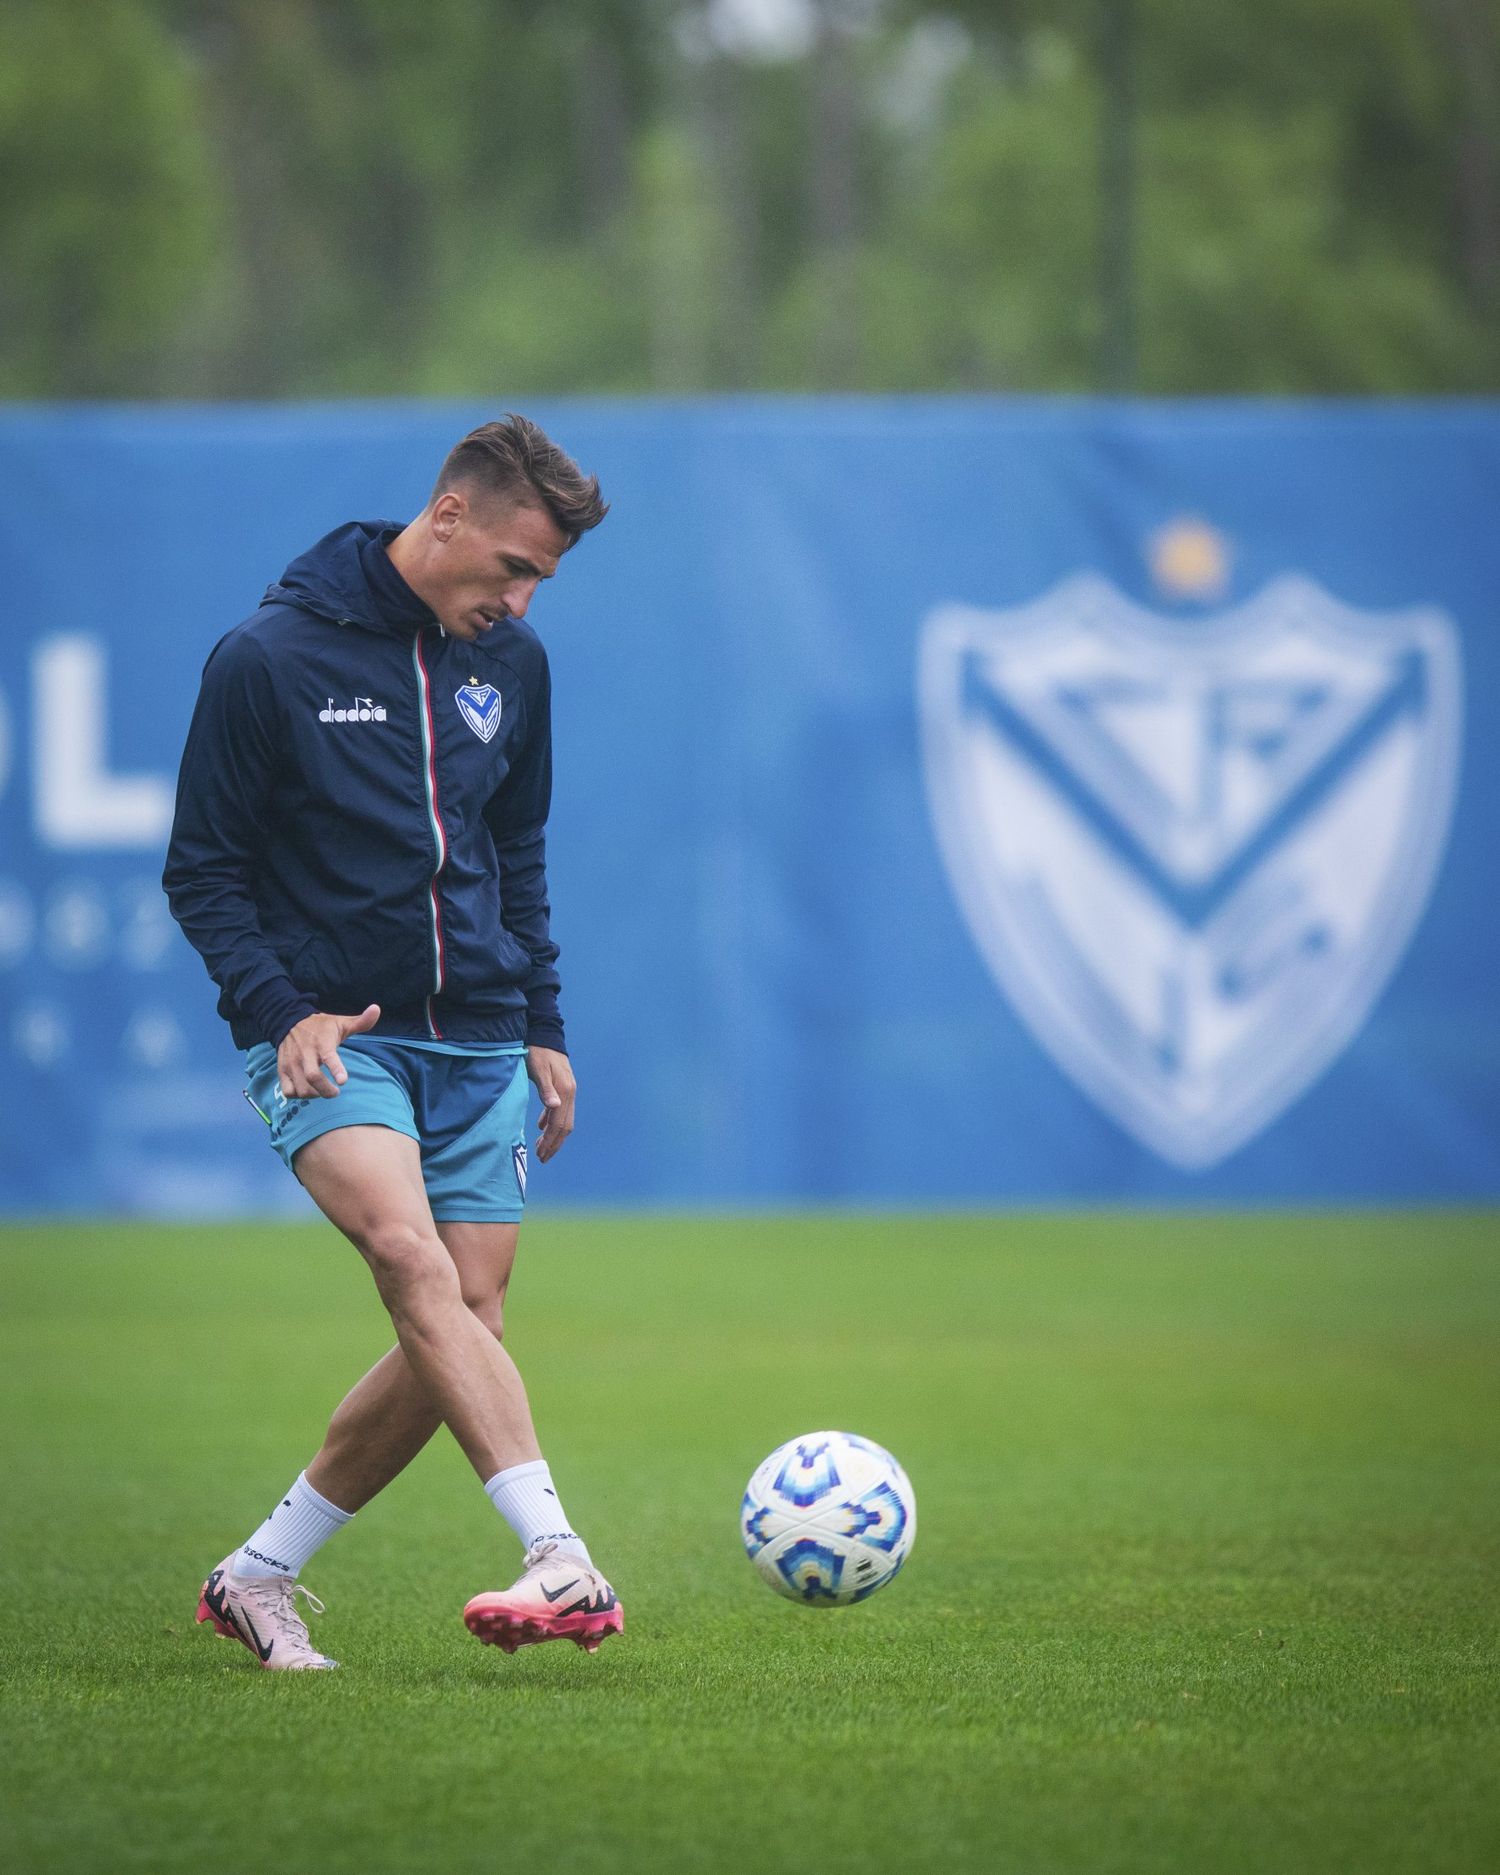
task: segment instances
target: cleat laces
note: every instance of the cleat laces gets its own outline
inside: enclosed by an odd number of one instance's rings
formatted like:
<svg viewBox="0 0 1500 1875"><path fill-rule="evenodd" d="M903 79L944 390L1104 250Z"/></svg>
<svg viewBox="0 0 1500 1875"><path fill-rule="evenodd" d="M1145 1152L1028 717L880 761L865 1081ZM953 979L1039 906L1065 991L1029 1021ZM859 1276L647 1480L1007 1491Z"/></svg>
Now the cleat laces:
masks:
<svg viewBox="0 0 1500 1875"><path fill-rule="evenodd" d="M278 1599L276 1611L279 1617L300 1624L305 1629L305 1622L296 1606L295 1597L299 1595L304 1598L307 1608L313 1613L319 1615L326 1613L325 1604L304 1584L283 1577L284 1586Z"/></svg>
<svg viewBox="0 0 1500 1875"><path fill-rule="evenodd" d="M302 1597L308 1610L319 1615L326 1612L325 1604L306 1585L285 1576L258 1579L248 1593L242 1585L240 1594L270 1621L284 1647L288 1645L295 1654L317 1655L318 1651L313 1645L301 1610L297 1605L297 1596Z"/></svg>

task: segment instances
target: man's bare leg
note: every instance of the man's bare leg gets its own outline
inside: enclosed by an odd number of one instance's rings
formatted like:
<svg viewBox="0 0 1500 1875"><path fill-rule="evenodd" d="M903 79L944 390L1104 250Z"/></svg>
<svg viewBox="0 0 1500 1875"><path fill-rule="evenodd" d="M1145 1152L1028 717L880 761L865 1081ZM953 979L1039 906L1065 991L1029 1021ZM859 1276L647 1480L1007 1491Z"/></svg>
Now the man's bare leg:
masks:
<svg viewBox="0 0 1500 1875"><path fill-rule="evenodd" d="M309 1483L325 1497L351 1513L363 1507L411 1462L442 1424L441 1413L417 1379L399 1345L382 1358L350 1391L333 1415L322 1447L305 1472ZM454 1263L465 1307L498 1342L502 1336L504 1299L516 1251L519 1227L516 1223L436 1222L435 1228Z"/></svg>
<svg viewBox="0 0 1500 1875"><path fill-rule="evenodd" d="M516 1247L516 1226L435 1223L429 1212L416 1143L386 1127L339 1128L301 1149L296 1169L315 1201L365 1256L396 1328L399 1344L360 1381L336 1412L319 1455L252 1539L209 1576L198 1613L260 1654L262 1665L325 1666L293 1606L290 1585L298 1569L350 1514L391 1480L447 1420L494 1504L527 1549L524 1573L509 1590L480 1594L467 1603L463 1620L477 1637L509 1651L539 1641L568 1638L592 1652L624 1623L618 1600L566 1519L536 1442L523 1382L499 1341L501 1305Z"/></svg>
<svg viewBox="0 0 1500 1875"><path fill-rule="evenodd" d="M367 1473L365 1482L399 1459L390 1477L431 1437L430 1413L447 1423L482 1483L505 1469L540 1458L524 1387L513 1362L490 1331L466 1305L456 1264L430 1215L416 1141L385 1127L355 1126L333 1130L308 1143L297 1155L296 1174L325 1215L350 1239L368 1263L397 1333L399 1348L418 1393L404 1392L388 1355L359 1387L374 1383L357 1416L379 1406L392 1384L405 1417L380 1464ZM412 1409L419 1396L426 1410L421 1417Z"/></svg>
<svg viewBox="0 0 1500 1875"><path fill-rule="evenodd" d="M591 1653L624 1623L618 1598L567 1521L537 1446L523 1383L493 1331L468 1307L459 1268L503 1254L481 1226L452 1227L445 1240L429 1215L416 1143L378 1127L340 1128L310 1143L298 1154L297 1173L325 1213L365 1255L396 1328L405 1375L390 1354L362 1383L331 1426L325 1481L345 1470L347 1488L372 1494L429 1438L439 1415L455 1434L499 1513L509 1522L527 1551L523 1574L509 1589L475 1595L464 1608L464 1621L477 1638L508 1651L537 1642L569 1638ZM378 1444L374 1461L360 1458L358 1444L372 1431ZM378 1421L389 1410L395 1426L382 1437Z"/></svg>

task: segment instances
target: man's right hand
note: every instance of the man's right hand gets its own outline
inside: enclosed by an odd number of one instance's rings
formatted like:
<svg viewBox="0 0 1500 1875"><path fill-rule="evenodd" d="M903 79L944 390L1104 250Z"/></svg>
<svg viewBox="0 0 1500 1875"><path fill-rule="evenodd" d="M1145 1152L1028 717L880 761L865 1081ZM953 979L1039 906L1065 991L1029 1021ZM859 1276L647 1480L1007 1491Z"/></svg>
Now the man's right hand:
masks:
<svg viewBox="0 0 1500 1875"><path fill-rule="evenodd" d="M317 1013L303 1019L292 1028L277 1049L277 1063L281 1092L288 1098L334 1097L348 1077L336 1049L349 1036L372 1029L380 1017L380 1006L371 1003L358 1017Z"/></svg>

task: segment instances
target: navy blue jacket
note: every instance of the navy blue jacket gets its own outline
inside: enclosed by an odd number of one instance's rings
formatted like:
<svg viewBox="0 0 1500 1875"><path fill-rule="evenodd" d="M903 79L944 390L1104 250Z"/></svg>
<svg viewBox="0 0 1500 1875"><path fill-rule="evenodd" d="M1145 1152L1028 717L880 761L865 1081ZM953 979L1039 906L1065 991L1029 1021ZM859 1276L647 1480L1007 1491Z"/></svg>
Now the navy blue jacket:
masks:
<svg viewBox="0 0 1500 1875"><path fill-rule="evenodd" d="M476 644L447 638L384 552L399 527L373 521L342 526L293 562L253 616L224 636L208 659L183 758L164 882L173 914L221 990L219 1005L238 1046L279 1042L298 1021L317 1010L346 1014L380 1003L379 1034L468 1042L522 1042L564 1048L545 876L544 832L551 792L550 680L544 648L526 623L502 619Z"/></svg>

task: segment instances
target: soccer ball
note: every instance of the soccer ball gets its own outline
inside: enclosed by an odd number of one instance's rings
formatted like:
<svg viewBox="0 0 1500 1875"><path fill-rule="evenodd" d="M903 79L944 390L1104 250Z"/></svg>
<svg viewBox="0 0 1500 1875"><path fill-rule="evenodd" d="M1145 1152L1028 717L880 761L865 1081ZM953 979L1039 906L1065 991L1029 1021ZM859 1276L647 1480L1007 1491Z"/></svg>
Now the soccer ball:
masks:
<svg viewBox="0 0 1500 1875"><path fill-rule="evenodd" d="M908 1557L917 1531L914 1493L905 1472L889 1452L871 1441L840 1431L822 1431L792 1439L770 1454L752 1474L741 1506L741 1531L746 1550L763 1579L778 1593L811 1606L843 1605L866 1599L894 1577Z"/></svg>

